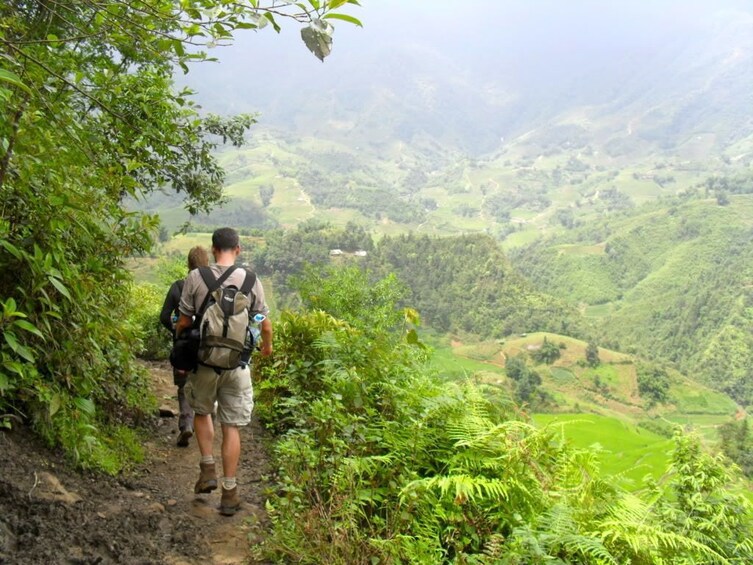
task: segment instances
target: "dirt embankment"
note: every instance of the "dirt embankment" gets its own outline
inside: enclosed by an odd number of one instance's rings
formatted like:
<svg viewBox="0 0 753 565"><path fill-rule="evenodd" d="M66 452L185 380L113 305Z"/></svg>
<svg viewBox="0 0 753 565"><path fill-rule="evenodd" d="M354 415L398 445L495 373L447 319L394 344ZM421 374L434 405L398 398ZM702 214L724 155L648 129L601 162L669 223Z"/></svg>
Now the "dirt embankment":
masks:
<svg viewBox="0 0 753 565"><path fill-rule="evenodd" d="M252 562L249 553L250 545L262 535L267 522L264 507L264 478L268 473L268 461L262 445L263 432L257 422L242 430L242 459L238 477L243 503L241 510L233 517L224 517L218 514L219 491L204 495L193 495L193 486L198 474L198 450L193 438L188 448L176 448L177 417L157 418L144 441L148 459L133 472L116 478L77 472L67 466L60 453L48 450L25 429L0 433L0 564L105 564L184 565L203 564L226 565ZM167 365L152 365L153 384L161 404L178 410L171 373ZM219 428L214 450L219 462Z"/></svg>

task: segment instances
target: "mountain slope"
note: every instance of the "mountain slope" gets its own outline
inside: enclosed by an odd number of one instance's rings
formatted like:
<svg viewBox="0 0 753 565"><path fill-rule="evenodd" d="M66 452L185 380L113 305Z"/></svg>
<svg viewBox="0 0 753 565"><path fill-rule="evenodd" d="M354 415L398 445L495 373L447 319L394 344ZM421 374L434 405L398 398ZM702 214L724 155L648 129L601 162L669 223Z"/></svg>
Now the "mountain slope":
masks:
<svg viewBox="0 0 753 565"><path fill-rule="evenodd" d="M531 280L547 292L582 303L586 314L595 315L605 341L636 349L647 355L672 360L686 371L731 394L739 401L749 403L753 400L753 338L753 213L753 195L730 196L729 205L721 206L714 200L698 200L675 206L661 207L618 219L608 220L536 244L514 255L513 263Z"/></svg>

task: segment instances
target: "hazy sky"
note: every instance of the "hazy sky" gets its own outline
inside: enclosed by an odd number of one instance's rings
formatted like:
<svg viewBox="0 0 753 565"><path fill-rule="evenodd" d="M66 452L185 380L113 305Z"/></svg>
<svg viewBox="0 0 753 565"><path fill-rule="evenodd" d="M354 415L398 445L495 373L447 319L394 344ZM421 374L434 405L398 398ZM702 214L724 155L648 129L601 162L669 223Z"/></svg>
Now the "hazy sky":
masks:
<svg viewBox="0 0 753 565"><path fill-rule="evenodd" d="M455 78L479 89L492 88L526 97L555 96L576 97L583 103L601 103L653 63L653 82L672 78L671 66L685 56L684 66L720 47L710 40L735 23L751 26L751 3L737 0L469 0L362 0L362 4L345 10L363 21L363 28L336 21L333 53L322 63L307 51L300 38L298 25L291 21L281 21L284 31L278 35L271 28L239 34L235 45L214 50L223 63L196 65L186 80L200 92L199 99L206 109L216 111L262 111L262 122L296 114L306 98L347 91L360 98L367 92L389 87L397 97L411 80L428 77L440 87Z"/></svg>

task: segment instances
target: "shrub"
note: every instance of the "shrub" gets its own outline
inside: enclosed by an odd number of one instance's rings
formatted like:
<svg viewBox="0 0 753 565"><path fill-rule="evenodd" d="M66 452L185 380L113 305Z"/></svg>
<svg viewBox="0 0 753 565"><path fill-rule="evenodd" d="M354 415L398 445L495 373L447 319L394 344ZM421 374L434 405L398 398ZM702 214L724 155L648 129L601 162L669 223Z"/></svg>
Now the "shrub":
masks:
<svg viewBox="0 0 753 565"><path fill-rule="evenodd" d="M670 381L666 370L656 365L650 364L642 364L637 367L638 388L641 395L648 399L650 404L667 402L669 399L669 393Z"/></svg>
<svg viewBox="0 0 753 565"><path fill-rule="evenodd" d="M131 308L128 319L132 325L139 340L139 345L134 352L141 358L152 360L168 359L172 343L171 334L160 324L159 317L166 293L161 287L148 283L132 284L130 298Z"/></svg>
<svg viewBox="0 0 753 565"><path fill-rule="evenodd" d="M550 341L545 337L543 342L540 348L532 353L532 357L539 363L551 364L561 357L561 352L560 347Z"/></svg>

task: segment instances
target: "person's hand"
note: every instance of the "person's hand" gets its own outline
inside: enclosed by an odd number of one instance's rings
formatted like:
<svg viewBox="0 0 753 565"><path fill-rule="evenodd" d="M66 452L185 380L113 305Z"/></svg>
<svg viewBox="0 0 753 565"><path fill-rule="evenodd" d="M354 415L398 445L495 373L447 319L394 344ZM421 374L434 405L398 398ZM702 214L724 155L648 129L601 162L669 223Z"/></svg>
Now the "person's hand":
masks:
<svg viewBox="0 0 753 565"><path fill-rule="evenodd" d="M262 356L267 357L271 355L273 351L272 344L270 343L262 342L260 351Z"/></svg>

